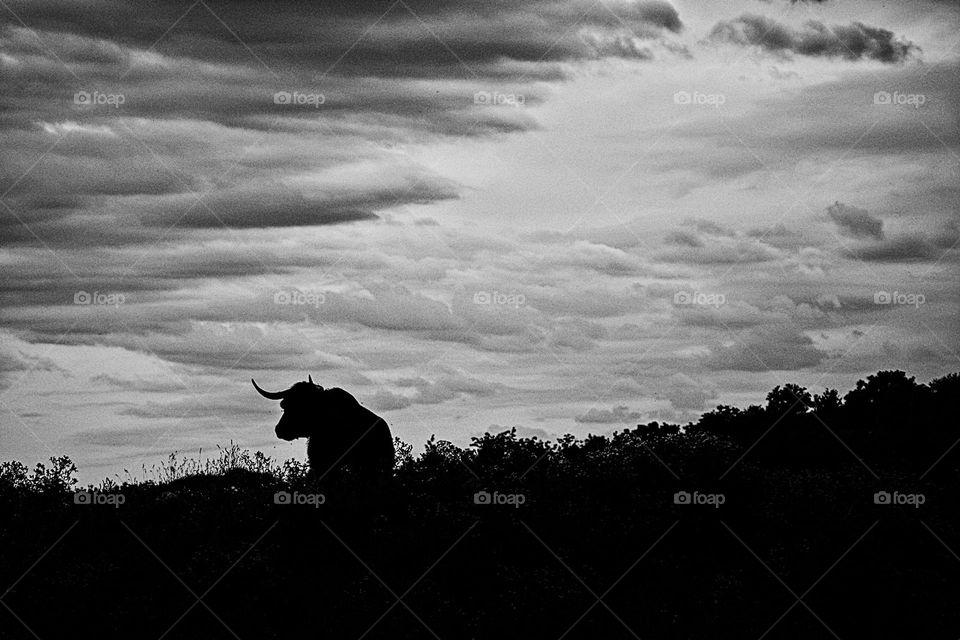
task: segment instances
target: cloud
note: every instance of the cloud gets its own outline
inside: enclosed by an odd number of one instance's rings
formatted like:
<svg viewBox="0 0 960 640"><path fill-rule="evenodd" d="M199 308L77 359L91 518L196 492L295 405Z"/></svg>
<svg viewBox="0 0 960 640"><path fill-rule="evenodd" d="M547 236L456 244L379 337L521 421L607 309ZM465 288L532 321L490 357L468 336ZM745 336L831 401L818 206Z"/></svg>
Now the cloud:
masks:
<svg viewBox="0 0 960 640"><path fill-rule="evenodd" d="M848 60L871 60L886 63L901 63L919 53L919 48L911 42L898 37L891 31L855 22L848 25L836 25L830 26L815 20L808 21L798 30L767 17L754 14L745 14L735 19L721 21L714 26L709 36L711 40L746 46L757 46L765 51L781 55L795 54L811 57L842 58Z"/></svg>
<svg viewBox="0 0 960 640"><path fill-rule="evenodd" d="M411 400L417 404L435 404L458 397L462 394L477 396L486 396L493 395L501 386L456 372L442 375L434 382L421 377L394 380L394 384L403 387L415 388L416 392Z"/></svg>
<svg viewBox="0 0 960 640"><path fill-rule="evenodd" d="M120 415L151 419L168 419L187 420L201 418L217 418L223 420L245 416L265 417L270 415L270 406L258 403L248 393L241 398L224 394L206 394L167 402L150 401L134 406L125 407L119 411Z"/></svg>
<svg viewBox="0 0 960 640"><path fill-rule="evenodd" d="M184 17L181 5L163 0L145 7L129 0L107 0L94 14L83 1L67 0L56 5L14 0L10 10L37 30L58 30L69 24L75 37L57 44L58 52L66 60L113 66L122 71L132 62L149 69L165 62L146 48L156 44L155 54L176 54L188 59L210 59L257 68L272 68L278 64L282 54L309 66L342 74L412 77L491 75L510 72L510 63L546 63L608 56L643 58L637 42L682 30L683 25L676 10L665 1L609 2L605 9L587 1L527 0L499 4L494 12L465 1L437 3L433 0L416 0L384 9L383 3L370 0L325 3L322 14L294 0L280 0L265 14L255 1L240 1L205 10L201 5ZM106 38L117 37L116 25L123 25L123 42L144 52L135 56ZM170 37L155 43L157 35L175 23L177 27ZM597 42L580 36L596 35Z"/></svg>
<svg viewBox="0 0 960 640"><path fill-rule="evenodd" d="M727 185L740 178L743 189L764 183L770 172L785 172L798 177L806 176L816 162L830 161L834 177L846 174L870 175L875 184L858 200L891 186L891 181L910 180L910 184L897 184L896 199L911 198L910 207L936 207L945 213L953 210L955 177L942 171L949 149L960 143L960 85L957 81L960 63L952 59L918 73L913 65L849 69L827 78L814 76L789 91L764 92L742 110L730 110L722 119L700 116L678 124L674 130L675 149L664 149L654 163L659 171L671 173L703 189L705 179L714 186ZM901 96L923 96L926 100L920 109L877 104L876 95L880 91ZM906 163L904 154L917 154L916 158ZM844 183L861 186L861 182L850 179ZM744 152L740 140L754 153Z"/></svg>
<svg viewBox="0 0 960 640"><path fill-rule="evenodd" d="M63 372L65 371L50 358L29 353L30 345L11 336L0 333L0 337L4 341L0 342L0 389L8 387L15 378L10 374L23 375L31 371ZM17 347L14 343L22 345Z"/></svg>
<svg viewBox="0 0 960 640"><path fill-rule="evenodd" d="M883 226L883 221L870 215L867 210L843 204L839 201L827 208L827 213L830 218L839 228L841 232L855 238L869 238L880 240L884 239Z"/></svg>
<svg viewBox="0 0 960 640"><path fill-rule="evenodd" d="M750 229L746 232L746 236L759 238L765 240L770 240L775 241L781 239L793 238L797 235L782 223L776 223L775 225L764 228L754 228Z"/></svg>
<svg viewBox="0 0 960 640"><path fill-rule="evenodd" d="M380 388L368 400L375 409L386 411L400 409L416 404L421 405L431 405L438 404L464 396L484 397L493 395L503 389L502 385L492 383L455 371L449 371L438 376L436 380L429 380L421 376L395 379L388 382L392 385L404 389L414 389L412 395L397 393Z"/></svg>
<svg viewBox="0 0 960 640"><path fill-rule="evenodd" d="M675 245L685 247L698 248L703 247L703 243L695 233L688 231L674 231L667 234L664 238L664 242L671 245Z"/></svg>
<svg viewBox="0 0 960 640"><path fill-rule="evenodd" d="M875 262L900 262L936 259L943 255L945 249L939 249L924 236L915 234L892 238L876 243L843 248L842 253L848 257Z"/></svg>
<svg viewBox="0 0 960 640"><path fill-rule="evenodd" d="M570 64L609 58L647 60L663 37L684 29L678 13L668 2L616 0L601 6L582 0L522 0L487 11L469 2L414 1L386 6L373 0L325 3L321 13L293 0L279 0L267 14L252 0L184 8L168 0L145 5L127 0L101 0L94 8L80 0L55 3L12 0L0 20L0 86L16 97L5 104L0 179L16 217L0 216L0 229L6 245L34 245L38 236L50 247L144 245L190 236L194 228L220 231L337 225L368 221L405 206L429 204L457 198L466 188L413 161L410 148L446 138L477 138L538 129L532 111L545 97L545 84L570 77ZM277 100L281 93L311 97L307 102ZM507 107L493 99L499 94L520 97Z"/></svg>
<svg viewBox="0 0 960 640"><path fill-rule="evenodd" d="M121 347L135 351L142 350L172 362L220 368L247 370L270 370L287 369L310 371L357 366L357 362L348 357L325 353L295 328L280 325L264 327L240 322L223 323L205 322L193 322L176 332L150 333L138 336L125 333L114 333L101 338L98 343Z"/></svg>
<svg viewBox="0 0 960 640"><path fill-rule="evenodd" d="M718 304L693 304L678 306L674 309L682 324L689 326L734 329L774 323L785 319L787 315L768 309L763 309L741 300L731 300Z"/></svg>
<svg viewBox="0 0 960 640"><path fill-rule="evenodd" d="M304 190L274 185L253 185L221 191L204 197L202 206L194 206L197 200L194 194L167 198L149 206L141 215L148 224L164 228L176 224L180 228L199 227L220 228L224 226L231 228L301 226L327 225L376 218L375 211L389 207L454 198L458 195L450 184L443 184L434 176L421 176L422 180L411 179L409 184L396 190L373 185L354 191L341 188L344 192L333 196L328 193L307 194Z"/></svg>
<svg viewBox="0 0 960 640"><path fill-rule="evenodd" d="M701 233L714 236L725 236L732 237L737 235L734 230L710 220L696 218L684 221L685 226L691 226Z"/></svg>
<svg viewBox="0 0 960 640"><path fill-rule="evenodd" d="M950 221L931 232L916 230L888 237L883 231L883 221L870 215L866 210L850 206L838 202L827 208L828 214L844 234L863 241L852 246L841 246L841 254L847 257L876 262L903 262L908 261L938 259L955 247L960 237L955 221Z"/></svg>
<svg viewBox="0 0 960 640"><path fill-rule="evenodd" d="M674 408L700 410L706 408L707 403L717 398L717 392L713 384L704 384L696 381L685 374L678 372L669 377L666 384L667 389L660 394L670 401Z"/></svg>
<svg viewBox="0 0 960 640"><path fill-rule="evenodd" d="M817 366L828 355L816 348L809 336L788 325L773 325L753 328L737 336L731 344L720 345L712 350L705 363L708 367L715 370L760 371L794 370Z"/></svg>
<svg viewBox="0 0 960 640"><path fill-rule="evenodd" d="M698 231L680 230L669 232L663 240L667 247L656 252L655 257L661 261L691 264L696 265L765 262L775 260L782 257L782 252L775 247L764 242L762 238L734 234L718 226L698 225Z"/></svg>
<svg viewBox="0 0 960 640"><path fill-rule="evenodd" d="M618 424L635 422L642 419L643 415L641 412L629 410L628 406L616 406L611 409L603 409L591 408L583 414L579 415L574 418L576 422L581 423Z"/></svg>
<svg viewBox="0 0 960 640"><path fill-rule="evenodd" d="M164 379L157 379L140 377L124 378L109 374L98 374L91 377L90 381L97 384L105 384L119 389L151 393L186 392L191 391L182 382L174 378Z"/></svg>
<svg viewBox="0 0 960 640"><path fill-rule="evenodd" d="M366 403L375 411L387 411L403 409L413 404L411 399L401 394L397 394L384 389L378 389L374 394L366 399Z"/></svg>
<svg viewBox="0 0 960 640"><path fill-rule="evenodd" d="M558 266L563 266L576 269L585 268L610 276L624 276L639 275L649 273L649 265L640 257L620 249L603 244L584 240L576 240L561 251L545 256L546 260Z"/></svg>

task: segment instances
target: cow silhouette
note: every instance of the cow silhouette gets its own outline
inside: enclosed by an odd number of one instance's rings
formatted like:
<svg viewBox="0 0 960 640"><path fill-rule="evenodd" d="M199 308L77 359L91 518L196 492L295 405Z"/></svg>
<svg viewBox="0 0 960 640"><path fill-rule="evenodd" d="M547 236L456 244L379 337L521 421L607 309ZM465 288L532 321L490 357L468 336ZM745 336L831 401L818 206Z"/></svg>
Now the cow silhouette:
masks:
<svg viewBox="0 0 960 640"><path fill-rule="evenodd" d="M394 463L394 449L392 436L386 421L360 404L351 394L340 388L325 389L312 381L312 376L305 382L298 382L285 391L267 392L250 379L258 393L268 399L279 400L283 414L275 429L278 438L289 441L299 438L308 438L307 451L311 474L322 477L332 472L347 469L362 475L391 474Z"/></svg>

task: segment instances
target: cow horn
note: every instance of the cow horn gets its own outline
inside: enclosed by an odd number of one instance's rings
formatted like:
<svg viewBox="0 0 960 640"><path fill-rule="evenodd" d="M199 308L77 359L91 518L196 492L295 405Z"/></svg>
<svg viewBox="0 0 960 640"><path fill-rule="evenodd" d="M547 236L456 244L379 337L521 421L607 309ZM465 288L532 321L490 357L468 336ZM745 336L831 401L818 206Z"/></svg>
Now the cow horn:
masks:
<svg viewBox="0 0 960 640"><path fill-rule="evenodd" d="M309 373L308 375L308 382L311 384L316 384L314 383L313 382L312 377Z"/></svg>
<svg viewBox="0 0 960 640"><path fill-rule="evenodd" d="M250 378L253 385L259 394L268 399L275 400L281 400L284 396L285 392L268 392L264 390L258 386L254 379Z"/></svg>

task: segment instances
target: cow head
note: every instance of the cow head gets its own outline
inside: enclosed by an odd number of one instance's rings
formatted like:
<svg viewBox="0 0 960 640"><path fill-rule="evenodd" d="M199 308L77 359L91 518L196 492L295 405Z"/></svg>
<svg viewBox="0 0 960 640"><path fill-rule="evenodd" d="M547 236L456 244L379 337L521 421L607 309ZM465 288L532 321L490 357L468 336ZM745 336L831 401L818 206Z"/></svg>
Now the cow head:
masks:
<svg viewBox="0 0 960 640"><path fill-rule="evenodd" d="M255 381L251 380L258 393L264 397L273 400L280 400L280 404L283 414L275 429L278 438L289 441L299 438L312 436L317 422L317 415L321 408L324 390L322 386L313 383L312 377L308 376L308 381L296 383L287 390L278 392L269 392L260 388Z"/></svg>

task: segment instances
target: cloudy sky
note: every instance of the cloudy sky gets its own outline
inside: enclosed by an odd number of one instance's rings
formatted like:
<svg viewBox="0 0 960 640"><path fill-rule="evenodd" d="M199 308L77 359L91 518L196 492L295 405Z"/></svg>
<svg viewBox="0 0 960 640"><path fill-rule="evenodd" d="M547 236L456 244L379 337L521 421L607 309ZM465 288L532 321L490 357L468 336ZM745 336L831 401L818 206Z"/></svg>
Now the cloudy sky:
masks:
<svg viewBox="0 0 960 640"><path fill-rule="evenodd" d="M343 386L387 419L396 434L419 447L431 434L460 443L485 430L518 425L523 434L604 433L651 420L687 421L719 403L747 405L784 382L849 389L858 378L882 368L902 368L924 381L960 369L958 260L960 233L960 6L954 2L734 0L721 2L602 0L337 0L312 2L232 0L2 0L0 9L0 458L29 462L70 453L89 480L155 463L170 452L208 451L231 441L281 457L303 457L303 443L277 442L272 433L280 408L254 394L249 378L272 390L312 376L324 386Z"/></svg>

